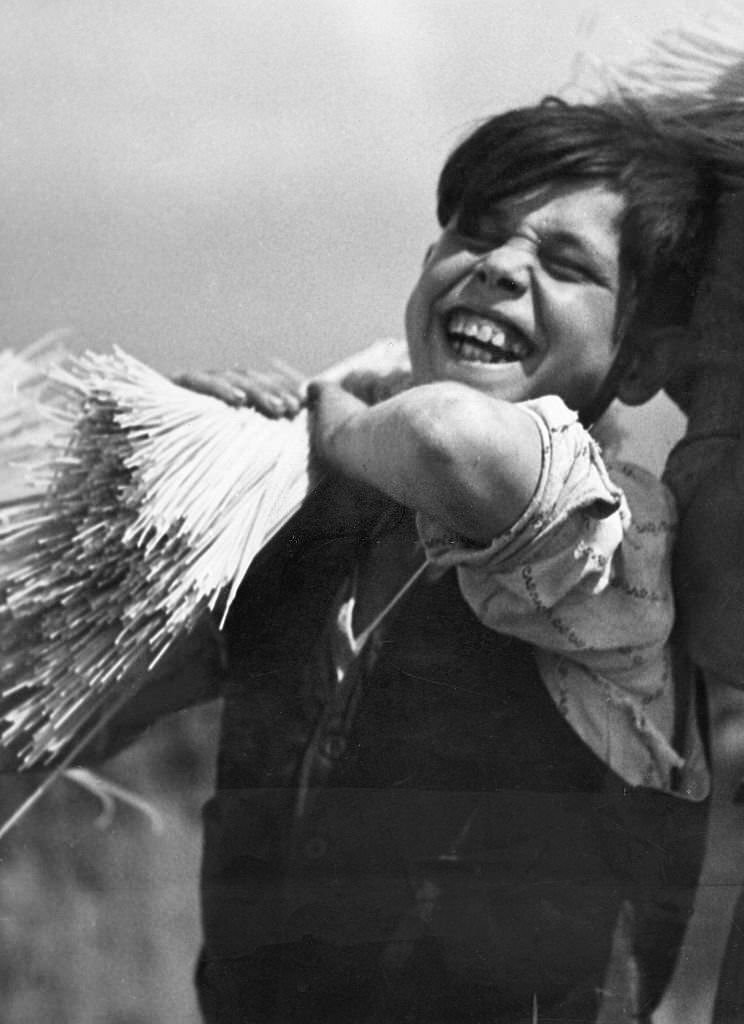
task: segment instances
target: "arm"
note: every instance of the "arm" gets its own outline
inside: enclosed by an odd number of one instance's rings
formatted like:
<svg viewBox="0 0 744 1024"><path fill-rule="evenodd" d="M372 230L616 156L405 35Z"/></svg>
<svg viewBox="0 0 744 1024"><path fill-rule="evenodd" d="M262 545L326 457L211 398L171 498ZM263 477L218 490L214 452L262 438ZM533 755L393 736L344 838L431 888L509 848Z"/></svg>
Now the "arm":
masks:
<svg viewBox="0 0 744 1024"><path fill-rule="evenodd" d="M192 391L213 396L229 405L254 408L269 418L294 418L306 404L307 380L301 373L276 362L269 371L232 369L217 371L195 371L178 374L173 382ZM341 385L348 391L359 396L370 405L411 386L410 362L405 341L389 338L377 340L327 369L321 376L323 380Z"/></svg>
<svg viewBox="0 0 744 1024"><path fill-rule="evenodd" d="M540 431L529 413L518 406L492 398L458 383L444 382L416 387L371 407L336 385L317 383L311 386L310 399L314 409L314 443L317 453L335 468L386 493L401 504L434 517L447 528L473 541L485 543L514 524L526 508L538 484L542 460Z"/></svg>
<svg viewBox="0 0 744 1024"><path fill-rule="evenodd" d="M742 571L742 553L744 549L744 443L730 441L728 452L704 478L694 495L684 515L675 554L675 591L691 657L704 671L737 687L744 687L744 650L741 639L744 628L744 575Z"/></svg>
<svg viewBox="0 0 744 1024"><path fill-rule="evenodd" d="M682 1024L712 1020L715 1011L716 987L739 977L740 965L735 946L743 880L744 808L736 792L744 773L744 648L742 644L744 585L742 562L744 555L744 445L741 440L744 399L744 294L741 284L744 267L744 201L739 193L722 202L718 234L708 273L700 289L687 347L680 352L680 370L667 389L688 415L688 437L670 456L666 474L681 509L681 528L675 552L675 593L691 658L703 668L707 694L713 781L713 800L704 861L694 912L669 991L654 1017L654 1024ZM724 955L727 942L732 942L731 954Z"/></svg>
<svg viewBox="0 0 744 1024"><path fill-rule="evenodd" d="M726 413L732 418L723 424L731 438L696 441L700 453L682 447L677 458L691 463L690 485L675 554L675 590L690 656L704 671L710 727L713 796L705 856L695 906L675 975L663 1002L654 1017L654 1024L683 1024L713 1019L717 985L736 977L740 966L735 952L725 956L740 905L744 873L741 868L744 845L744 808L736 794L744 777L744 650L741 639L744 626L742 555L744 548L744 445L734 440L742 394L740 390L726 409L719 390L707 406L706 417L719 401L718 417ZM728 388L741 388L740 378L731 375Z"/></svg>

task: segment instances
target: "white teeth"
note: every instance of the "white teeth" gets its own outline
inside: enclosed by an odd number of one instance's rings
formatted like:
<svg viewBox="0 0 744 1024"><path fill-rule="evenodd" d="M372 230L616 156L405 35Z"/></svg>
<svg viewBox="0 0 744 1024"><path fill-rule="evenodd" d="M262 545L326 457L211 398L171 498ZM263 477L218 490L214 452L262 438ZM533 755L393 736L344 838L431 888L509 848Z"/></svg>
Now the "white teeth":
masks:
<svg viewBox="0 0 744 1024"><path fill-rule="evenodd" d="M515 332L505 330L490 318L468 313L462 310L456 310L449 319L448 326L451 341L459 355L465 358L483 362L499 361L505 357L517 360L525 359L529 353L529 346L527 342L515 335ZM471 344L466 339L476 340L482 345L487 345L492 348L490 353L482 348Z"/></svg>
<svg viewBox="0 0 744 1024"><path fill-rule="evenodd" d="M453 344L457 352L460 357L469 361L485 363L490 363L498 361L502 361L497 351L490 352L478 346L472 344L466 341L459 341Z"/></svg>

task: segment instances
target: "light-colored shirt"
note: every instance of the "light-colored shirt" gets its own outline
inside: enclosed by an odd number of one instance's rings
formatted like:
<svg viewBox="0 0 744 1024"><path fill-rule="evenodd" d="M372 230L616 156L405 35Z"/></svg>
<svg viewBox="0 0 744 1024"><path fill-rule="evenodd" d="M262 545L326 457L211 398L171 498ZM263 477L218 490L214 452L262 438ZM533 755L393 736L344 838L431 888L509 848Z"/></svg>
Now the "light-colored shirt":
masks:
<svg viewBox="0 0 744 1024"><path fill-rule="evenodd" d="M698 800L709 792L708 773L694 717L690 716L681 754L672 745L675 723L675 695L669 639L675 617L670 563L677 518L672 494L649 472L633 464L603 459L598 445L560 398L549 396L523 404L540 428L543 450L540 480L532 500L518 521L484 548L446 531L433 519L419 515L419 530L430 562L443 567L456 566L461 592L480 622L533 645L540 675L558 708L583 741L629 784L677 791L683 796Z"/></svg>

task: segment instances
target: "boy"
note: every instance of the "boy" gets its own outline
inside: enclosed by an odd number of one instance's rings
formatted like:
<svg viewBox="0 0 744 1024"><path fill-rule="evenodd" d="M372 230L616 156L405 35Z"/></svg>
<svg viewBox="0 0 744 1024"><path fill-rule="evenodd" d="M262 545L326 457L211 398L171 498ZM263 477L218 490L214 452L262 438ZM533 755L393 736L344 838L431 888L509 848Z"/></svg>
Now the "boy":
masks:
<svg viewBox="0 0 744 1024"><path fill-rule="evenodd" d="M334 473L253 565L229 618L217 794L206 809L203 902L205 945L197 977L207 1021L333 1022L595 1020L620 912L638 978L635 1013L647 1020L671 971L689 910L700 862L708 783L683 666L672 671L669 555L676 513L663 486L635 467L607 467L587 430L614 397L642 402L660 387L691 307L709 241L716 197L711 160L670 124L660 125L628 105L590 107L548 102L486 121L446 161L439 185L440 237L428 254L405 317L413 387L373 406L338 385L311 387L316 450ZM234 374L185 382L239 400L235 387L266 412L293 411L299 398L271 385ZM132 707L132 720L147 716L145 690ZM199 661L182 652L184 675L194 677Z"/></svg>

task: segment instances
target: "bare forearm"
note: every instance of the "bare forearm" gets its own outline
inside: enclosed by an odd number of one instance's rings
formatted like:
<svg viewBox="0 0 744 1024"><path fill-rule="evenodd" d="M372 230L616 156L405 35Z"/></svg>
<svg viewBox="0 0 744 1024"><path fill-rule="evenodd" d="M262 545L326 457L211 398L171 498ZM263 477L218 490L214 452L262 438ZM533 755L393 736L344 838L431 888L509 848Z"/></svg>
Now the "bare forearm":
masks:
<svg viewBox="0 0 744 1024"><path fill-rule="evenodd" d="M320 455L340 470L378 488L402 504L437 517L446 526L474 540L485 541L512 525L524 510L534 492L540 472L541 447L538 429L530 416L519 407L491 399L461 385L445 383L414 388L371 408L337 388L315 388L316 447Z"/></svg>
<svg viewBox="0 0 744 1024"><path fill-rule="evenodd" d="M709 473L697 489L683 514L680 531L675 550L675 592L689 650L698 665L738 687L744 686L744 653L741 642L744 625L744 575L740 566L744 547L744 443L730 442L729 451Z"/></svg>

